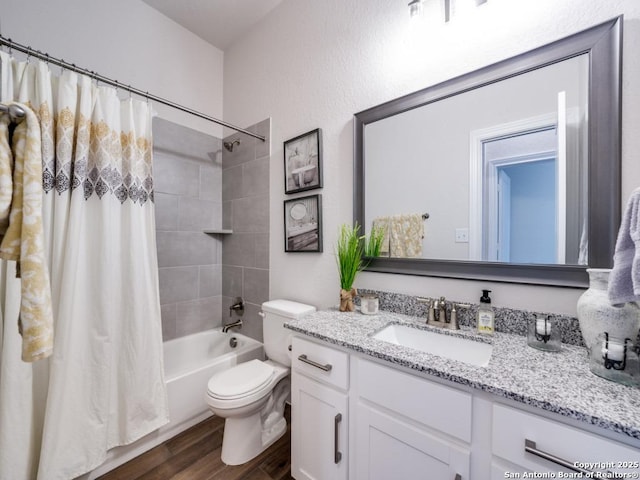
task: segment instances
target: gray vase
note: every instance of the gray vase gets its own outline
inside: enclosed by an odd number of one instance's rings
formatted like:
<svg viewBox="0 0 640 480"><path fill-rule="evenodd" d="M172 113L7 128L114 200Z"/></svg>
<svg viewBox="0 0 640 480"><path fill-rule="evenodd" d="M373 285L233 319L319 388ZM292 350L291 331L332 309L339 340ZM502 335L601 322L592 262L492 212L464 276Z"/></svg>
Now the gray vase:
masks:
<svg viewBox="0 0 640 480"><path fill-rule="evenodd" d="M610 305L608 297L608 280L611 269L587 269L590 283L588 288L579 298L577 304L577 315L585 345L589 348L595 343L598 335L605 332L614 337L622 339L629 338L635 343L640 327L640 307L635 303L627 303L618 307Z"/></svg>

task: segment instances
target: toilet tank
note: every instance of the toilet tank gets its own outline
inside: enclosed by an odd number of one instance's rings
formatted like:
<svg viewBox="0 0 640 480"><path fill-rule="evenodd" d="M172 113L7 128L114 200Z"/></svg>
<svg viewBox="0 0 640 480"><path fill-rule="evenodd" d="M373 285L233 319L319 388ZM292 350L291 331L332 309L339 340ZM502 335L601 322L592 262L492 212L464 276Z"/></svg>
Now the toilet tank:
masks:
<svg viewBox="0 0 640 480"><path fill-rule="evenodd" d="M284 327L284 323L290 320L298 319L316 310L316 308L312 306L292 301L279 299L265 302L262 305L263 319L263 340L265 353L268 358L285 366L291 366L290 352L288 349L291 344L291 339L292 332Z"/></svg>

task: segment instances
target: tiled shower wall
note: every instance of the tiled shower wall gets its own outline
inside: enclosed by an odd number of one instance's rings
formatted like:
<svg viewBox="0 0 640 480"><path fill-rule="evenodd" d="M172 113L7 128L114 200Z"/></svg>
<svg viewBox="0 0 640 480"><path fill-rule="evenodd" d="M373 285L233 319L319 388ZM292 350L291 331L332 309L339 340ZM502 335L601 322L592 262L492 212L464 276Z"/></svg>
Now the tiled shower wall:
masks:
<svg viewBox="0 0 640 480"><path fill-rule="evenodd" d="M221 139L194 130L156 117L153 121L154 153L154 176L156 227L158 254L160 298L164 341L220 326L222 305L222 236L203 233L205 229L220 229L222 225L222 180Z"/></svg>
<svg viewBox="0 0 640 480"><path fill-rule="evenodd" d="M231 153L222 147L223 140L156 117L153 124L156 232L157 236L160 296L164 341L220 326L238 318L229 316L229 307L236 296L242 296L246 303L241 333L262 341L262 319L258 314L262 302L269 299L269 204L270 120L266 120L247 129L267 137L266 143L243 134L231 134L225 141L241 140ZM233 230L232 234L207 234L202 231L222 228Z"/></svg>
<svg viewBox="0 0 640 480"><path fill-rule="evenodd" d="M240 145L234 145L233 152L222 149L222 179L223 227L233 230L232 234L224 236L222 254L222 321L226 323L238 317L229 315L229 307L235 297L240 296L246 301L241 333L262 341L262 318L258 315L262 302L269 300L269 175L270 153L270 118L246 129L266 137L266 142L238 133L232 134L225 138L226 143L240 139Z"/></svg>

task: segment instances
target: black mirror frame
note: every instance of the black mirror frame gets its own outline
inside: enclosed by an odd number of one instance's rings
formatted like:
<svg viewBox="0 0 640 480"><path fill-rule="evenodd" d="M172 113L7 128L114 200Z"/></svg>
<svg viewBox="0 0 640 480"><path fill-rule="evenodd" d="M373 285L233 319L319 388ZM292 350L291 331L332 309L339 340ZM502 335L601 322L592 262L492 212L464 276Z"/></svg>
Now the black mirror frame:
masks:
<svg viewBox="0 0 640 480"><path fill-rule="evenodd" d="M575 265L515 264L492 262L391 258L373 258L367 267L368 271L477 280L572 287L587 287L588 281L587 268L611 268L620 219L621 153L621 104L622 30L623 16L611 20L549 44L500 62L390 101L355 114L354 123L354 222L364 226L365 171L363 142L364 138L364 127L368 124L399 113L583 54L589 55L588 132L588 243L589 247L588 267Z"/></svg>

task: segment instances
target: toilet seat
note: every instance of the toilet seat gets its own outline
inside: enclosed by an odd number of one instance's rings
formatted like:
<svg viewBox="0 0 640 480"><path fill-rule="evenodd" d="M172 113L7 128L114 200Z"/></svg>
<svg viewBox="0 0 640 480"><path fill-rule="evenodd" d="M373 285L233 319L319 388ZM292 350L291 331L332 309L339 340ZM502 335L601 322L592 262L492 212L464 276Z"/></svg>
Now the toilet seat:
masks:
<svg viewBox="0 0 640 480"><path fill-rule="evenodd" d="M232 400L247 396L262 389L265 385L269 383L274 374L274 368L266 363L259 360L251 360L251 361L239 364L227 370L218 373L212 376L208 383L208 393L211 397L223 400Z"/></svg>
<svg viewBox="0 0 640 480"><path fill-rule="evenodd" d="M275 384L288 375L289 369L269 361L253 360L240 364L212 376L208 383L206 401L209 407L223 411L232 411L236 409L249 408L250 405L266 400L271 393ZM228 386L233 382L237 382L235 389ZM237 381L236 377L241 377L247 381ZM239 393L244 389L245 393Z"/></svg>

